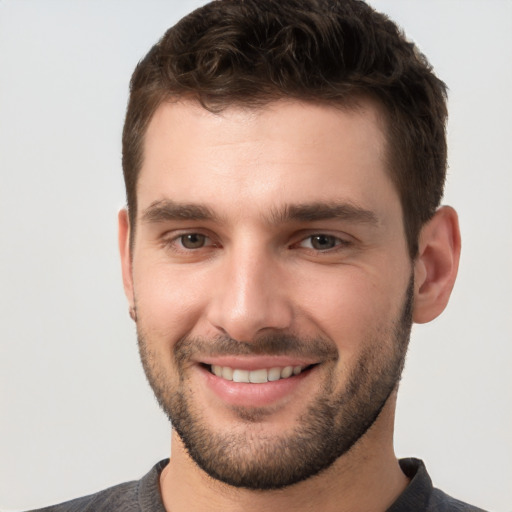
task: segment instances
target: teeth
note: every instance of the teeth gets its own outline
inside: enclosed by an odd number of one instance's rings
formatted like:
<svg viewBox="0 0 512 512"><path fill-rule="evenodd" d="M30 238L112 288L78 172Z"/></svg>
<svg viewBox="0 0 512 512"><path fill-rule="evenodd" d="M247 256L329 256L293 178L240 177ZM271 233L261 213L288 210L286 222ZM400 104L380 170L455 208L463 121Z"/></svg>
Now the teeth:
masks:
<svg viewBox="0 0 512 512"><path fill-rule="evenodd" d="M264 369L259 370L249 371L249 381L252 383L263 383L268 382L268 371Z"/></svg>
<svg viewBox="0 0 512 512"><path fill-rule="evenodd" d="M224 378L226 380L233 380L233 373L234 373L232 369L228 367L223 367L222 370L222 378Z"/></svg>
<svg viewBox="0 0 512 512"><path fill-rule="evenodd" d="M293 367L289 366L288 366L284 368L283 369L281 372L281 378L286 378L290 377L293 373Z"/></svg>
<svg viewBox="0 0 512 512"><path fill-rule="evenodd" d="M281 377L281 368L270 368L272 369L268 370L268 381L276 381L280 379Z"/></svg>
<svg viewBox="0 0 512 512"><path fill-rule="evenodd" d="M213 374L226 380L233 381L239 383L262 383L271 382L291 377L293 375L299 375L306 366L296 366L276 367L268 369L260 369L249 371L250 370L234 369L228 367L224 367L217 365L211 365L211 370Z"/></svg>
<svg viewBox="0 0 512 512"><path fill-rule="evenodd" d="M249 374L250 372L246 370L242 370L237 369L233 370L233 381L238 383L243 382L249 382Z"/></svg>

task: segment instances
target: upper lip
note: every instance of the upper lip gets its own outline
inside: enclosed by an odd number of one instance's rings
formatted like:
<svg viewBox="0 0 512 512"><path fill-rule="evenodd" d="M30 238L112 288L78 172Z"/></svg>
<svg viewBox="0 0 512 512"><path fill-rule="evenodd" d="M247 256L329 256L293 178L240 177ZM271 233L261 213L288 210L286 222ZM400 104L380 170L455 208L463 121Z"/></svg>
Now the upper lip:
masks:
<svg viewBox="0 0 512 512"><path fill-rule="evenodd" d="M319 363L319 361L305 358L289 356L213 356L200 359L197 362L207 365L217 365L222 367L226 367L251 371L261 369L267 369L279 367L283 368L289 366L300 366L304 367Z"/></svg>

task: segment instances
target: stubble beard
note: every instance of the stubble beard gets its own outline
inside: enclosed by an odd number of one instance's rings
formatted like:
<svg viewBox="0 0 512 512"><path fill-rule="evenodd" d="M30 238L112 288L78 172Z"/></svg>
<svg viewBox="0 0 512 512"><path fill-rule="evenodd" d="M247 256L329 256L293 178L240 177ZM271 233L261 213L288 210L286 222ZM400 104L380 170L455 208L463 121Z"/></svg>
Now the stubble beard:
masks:
<svg viewBox="0 0 512 512"><path fill-rule="evenodd" d="M138 330L140 355L147 378L161 407L167 415L189 454L198 466L213 478L233 486L256 490L280 489L305 480L328 468L340 457L348 452L375 422L391 394L398 386L403 368L411 331L414 281L411 277L399 317L387 328L381 330L365 341L365 348L348 376L346 386L340 391L336 391L337 378L335 365L331 364L330 369L316 398L298 420L292 432L280 437L266 434L262 426L267 410L254 408L234 408L239 419L237 427L231 432L214 430L194 402L189 388L186 367L192 353L210 350L224 354L270 354L321 355L324 359L333 356L337 351L332 342L320 339L313 340L275 334L247 344L224 338L213 340L183 338L175 344L173 354L179 378L178 389L171 388L164 367L149 347L145 336Z"/></svg>

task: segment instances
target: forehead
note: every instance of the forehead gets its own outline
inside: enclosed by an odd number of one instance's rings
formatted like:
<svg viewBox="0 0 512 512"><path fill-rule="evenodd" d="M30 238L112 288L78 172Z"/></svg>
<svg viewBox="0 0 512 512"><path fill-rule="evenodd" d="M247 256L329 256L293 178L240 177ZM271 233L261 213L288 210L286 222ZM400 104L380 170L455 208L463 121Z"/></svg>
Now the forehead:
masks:
<svg viewBox="0 0 512 512"><path fill-rule="evenodd" d="M384 124L379 108L369 101L362 101L357 106L342 109L331 106L280 100L257 109L229 107L219 113L211 113L193 101L180 101L162 104L155 113L148 127L144 144L144 158L137 188L139 211L156 201L170 199L175 201L201 203L220 210L238 207L246 212L254 208L277 208L279 204L346 201L353 203L372 203L379 195L381 202L400 202L386 171Z"/></svg>

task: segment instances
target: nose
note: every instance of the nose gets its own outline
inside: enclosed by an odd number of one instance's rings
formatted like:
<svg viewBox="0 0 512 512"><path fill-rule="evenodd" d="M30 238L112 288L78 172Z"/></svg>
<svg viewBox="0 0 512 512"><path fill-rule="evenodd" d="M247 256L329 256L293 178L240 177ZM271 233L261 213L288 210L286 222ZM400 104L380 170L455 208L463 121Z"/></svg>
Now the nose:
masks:
<svg viewBox="0 0 512 512"><path fill-rule="evenodd" d="M267 331L289 329L293 318L293 310L291 300L287 295L286 276L286 269L278 258L266 251L257 251L249 250L231 251L223 260L216 281L216 289L211 291L211 299L208 311L208 320L215 329L235 340L249 342Z"/></svg>

